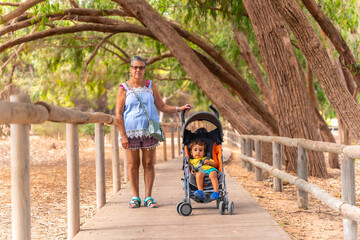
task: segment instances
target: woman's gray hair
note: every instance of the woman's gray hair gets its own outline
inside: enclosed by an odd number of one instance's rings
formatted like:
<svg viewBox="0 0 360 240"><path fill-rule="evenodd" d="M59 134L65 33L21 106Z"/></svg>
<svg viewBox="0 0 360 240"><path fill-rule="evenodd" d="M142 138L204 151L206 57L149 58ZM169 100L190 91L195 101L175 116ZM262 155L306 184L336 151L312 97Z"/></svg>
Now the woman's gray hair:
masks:
<svg viewBox="0 0 360 240"><path fill-rule="evenodd" d="M132 66L132 63L135 61L141 61L145 64L143 65L146 66L146 60L143 58L139 56L133 56L130 61L130 66Z"/></svg>

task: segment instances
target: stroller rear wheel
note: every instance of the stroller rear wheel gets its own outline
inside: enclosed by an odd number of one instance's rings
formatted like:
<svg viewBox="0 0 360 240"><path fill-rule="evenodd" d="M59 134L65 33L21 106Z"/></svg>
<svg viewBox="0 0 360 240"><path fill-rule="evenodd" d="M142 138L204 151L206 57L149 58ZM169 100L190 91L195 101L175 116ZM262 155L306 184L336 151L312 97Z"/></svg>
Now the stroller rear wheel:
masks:
<svg viewBox="0 0 360 240"><path fill-rule="evenodd" d="M183 216L188 216L190 215L192 211L192 207L189 203L181 202L179 204L178 202L177 209L178 213Z"/></svg>
<svg viewBox="0 0 360 240"><path fill-rule="evenodd" d="M225 202L224 201L220 201L219 206L219 211L221 215L224 215L225 213Z"/></svg>
<svg viewBox="0 0 360 240"><path fill-rule="evenodd" d="M227 209L230 215L233 215L234 211L234 204L231 200L228 204Z"/></svg>
<svg viewBox="0 0 360 240"><path fill-rule="evenodd" d="M180 216L181 215L180 210L181 203L182 204L185 202L179 202L176 207L177 212Z"/></svg>

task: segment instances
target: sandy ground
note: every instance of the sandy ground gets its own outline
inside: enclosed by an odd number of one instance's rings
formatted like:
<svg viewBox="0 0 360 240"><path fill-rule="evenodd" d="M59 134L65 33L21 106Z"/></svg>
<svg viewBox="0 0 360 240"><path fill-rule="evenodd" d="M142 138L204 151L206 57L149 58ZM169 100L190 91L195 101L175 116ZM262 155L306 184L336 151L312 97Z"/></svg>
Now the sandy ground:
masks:
<svg viewBox="0 0 360 240"><path fill-rule="evenodd" d="M30 166L31 198L31 223L32 239L66 239L67 230L66 225L66 148L65 141L31 136ZM273 192L271 178L265 173L264 181L260 182L253 181L255 174L240 167L240 161L234 157L225 164L226 171L243 185L246 190L256 199L261 206L269 212L293 239L343 239L342 219L338 214L322 204L317 200L309 196L309 210L298 209L296 200L297 190L292 186L284 184L284 191L280 193ZM96 212L95 171L95 145L92 139L80 139L80 159L81 225ZM9 141L0 139L0 240L11 239L11 211ZM328 169L332 178L326 179L309 178L309 181L318 185L336 197L340 197L340 171ZM112 187L111 158L111 147L107 140L105 154L107 198L113 193ZM161 145L157 152L157 160L159 164L163 161L163 150ZM171 159L170 142L168 144L167 158ZM122 151L120 155L122 165ZM358 180L356 186L360 186Z"/></svg>

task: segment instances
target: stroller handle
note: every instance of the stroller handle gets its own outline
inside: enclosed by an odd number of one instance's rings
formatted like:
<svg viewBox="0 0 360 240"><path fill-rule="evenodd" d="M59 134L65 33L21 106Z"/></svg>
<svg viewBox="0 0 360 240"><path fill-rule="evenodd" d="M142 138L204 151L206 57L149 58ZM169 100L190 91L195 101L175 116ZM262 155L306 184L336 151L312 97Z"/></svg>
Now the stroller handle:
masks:
<svg viewBox="0 0 360 240"><path fill-rule="evenodd" d="M189 104L187 105L188 109L183 110L181 114L182 125L186 124L185 123L185 114L191 107L191 105Z"/></svg>
<svg viewBox="0 0 360 240"><path fill-rule="evenodd" d="M216 108L211 105L208 107L213 110L217 118L219 119L219 114Z"/></svg>
<svg viewBox="0 0 360 240"><path fill-rule="evenodd" d="M186 110L183 110L181 114L181 119L183 127L185 123L185 116Z"/></svg>

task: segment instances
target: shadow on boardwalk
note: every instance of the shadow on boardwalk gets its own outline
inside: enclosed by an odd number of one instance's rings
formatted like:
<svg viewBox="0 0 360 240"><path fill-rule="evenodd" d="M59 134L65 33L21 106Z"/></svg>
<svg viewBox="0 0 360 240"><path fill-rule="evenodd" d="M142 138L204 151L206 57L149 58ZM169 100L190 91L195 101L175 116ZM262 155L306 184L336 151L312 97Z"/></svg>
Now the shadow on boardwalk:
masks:
<svg viewBox="0 0 360 240"><path fill-rule="evenodd" d="M180 216L176 210L176 205L184 196L184 192L181 187L180 180L183 175L181 157L179 157L167 162L156 165L156 176L153 193L153 196L159 204L159 208L154 209L145 207L134 209L128 209L128 203L132 197L130 185L126 184L123 188L108 201L106 205L99 210L94 217L81 227L81 231L75 236L74 240L87 239L85 240L102 239L188 239L220 239L269 240L273 239L280 240L289 240L290 238L269 214L264 211L239 184L228 175L226 175L226 179L229 201L233 201L235 205L234 215L220 215L215 202L204 204L199 204L192 201L193 210L191 215L187 217ZM142 179L141 179L140 194L144 193L144 188ZM140 198L144 199L143 195Z"/></svg>

